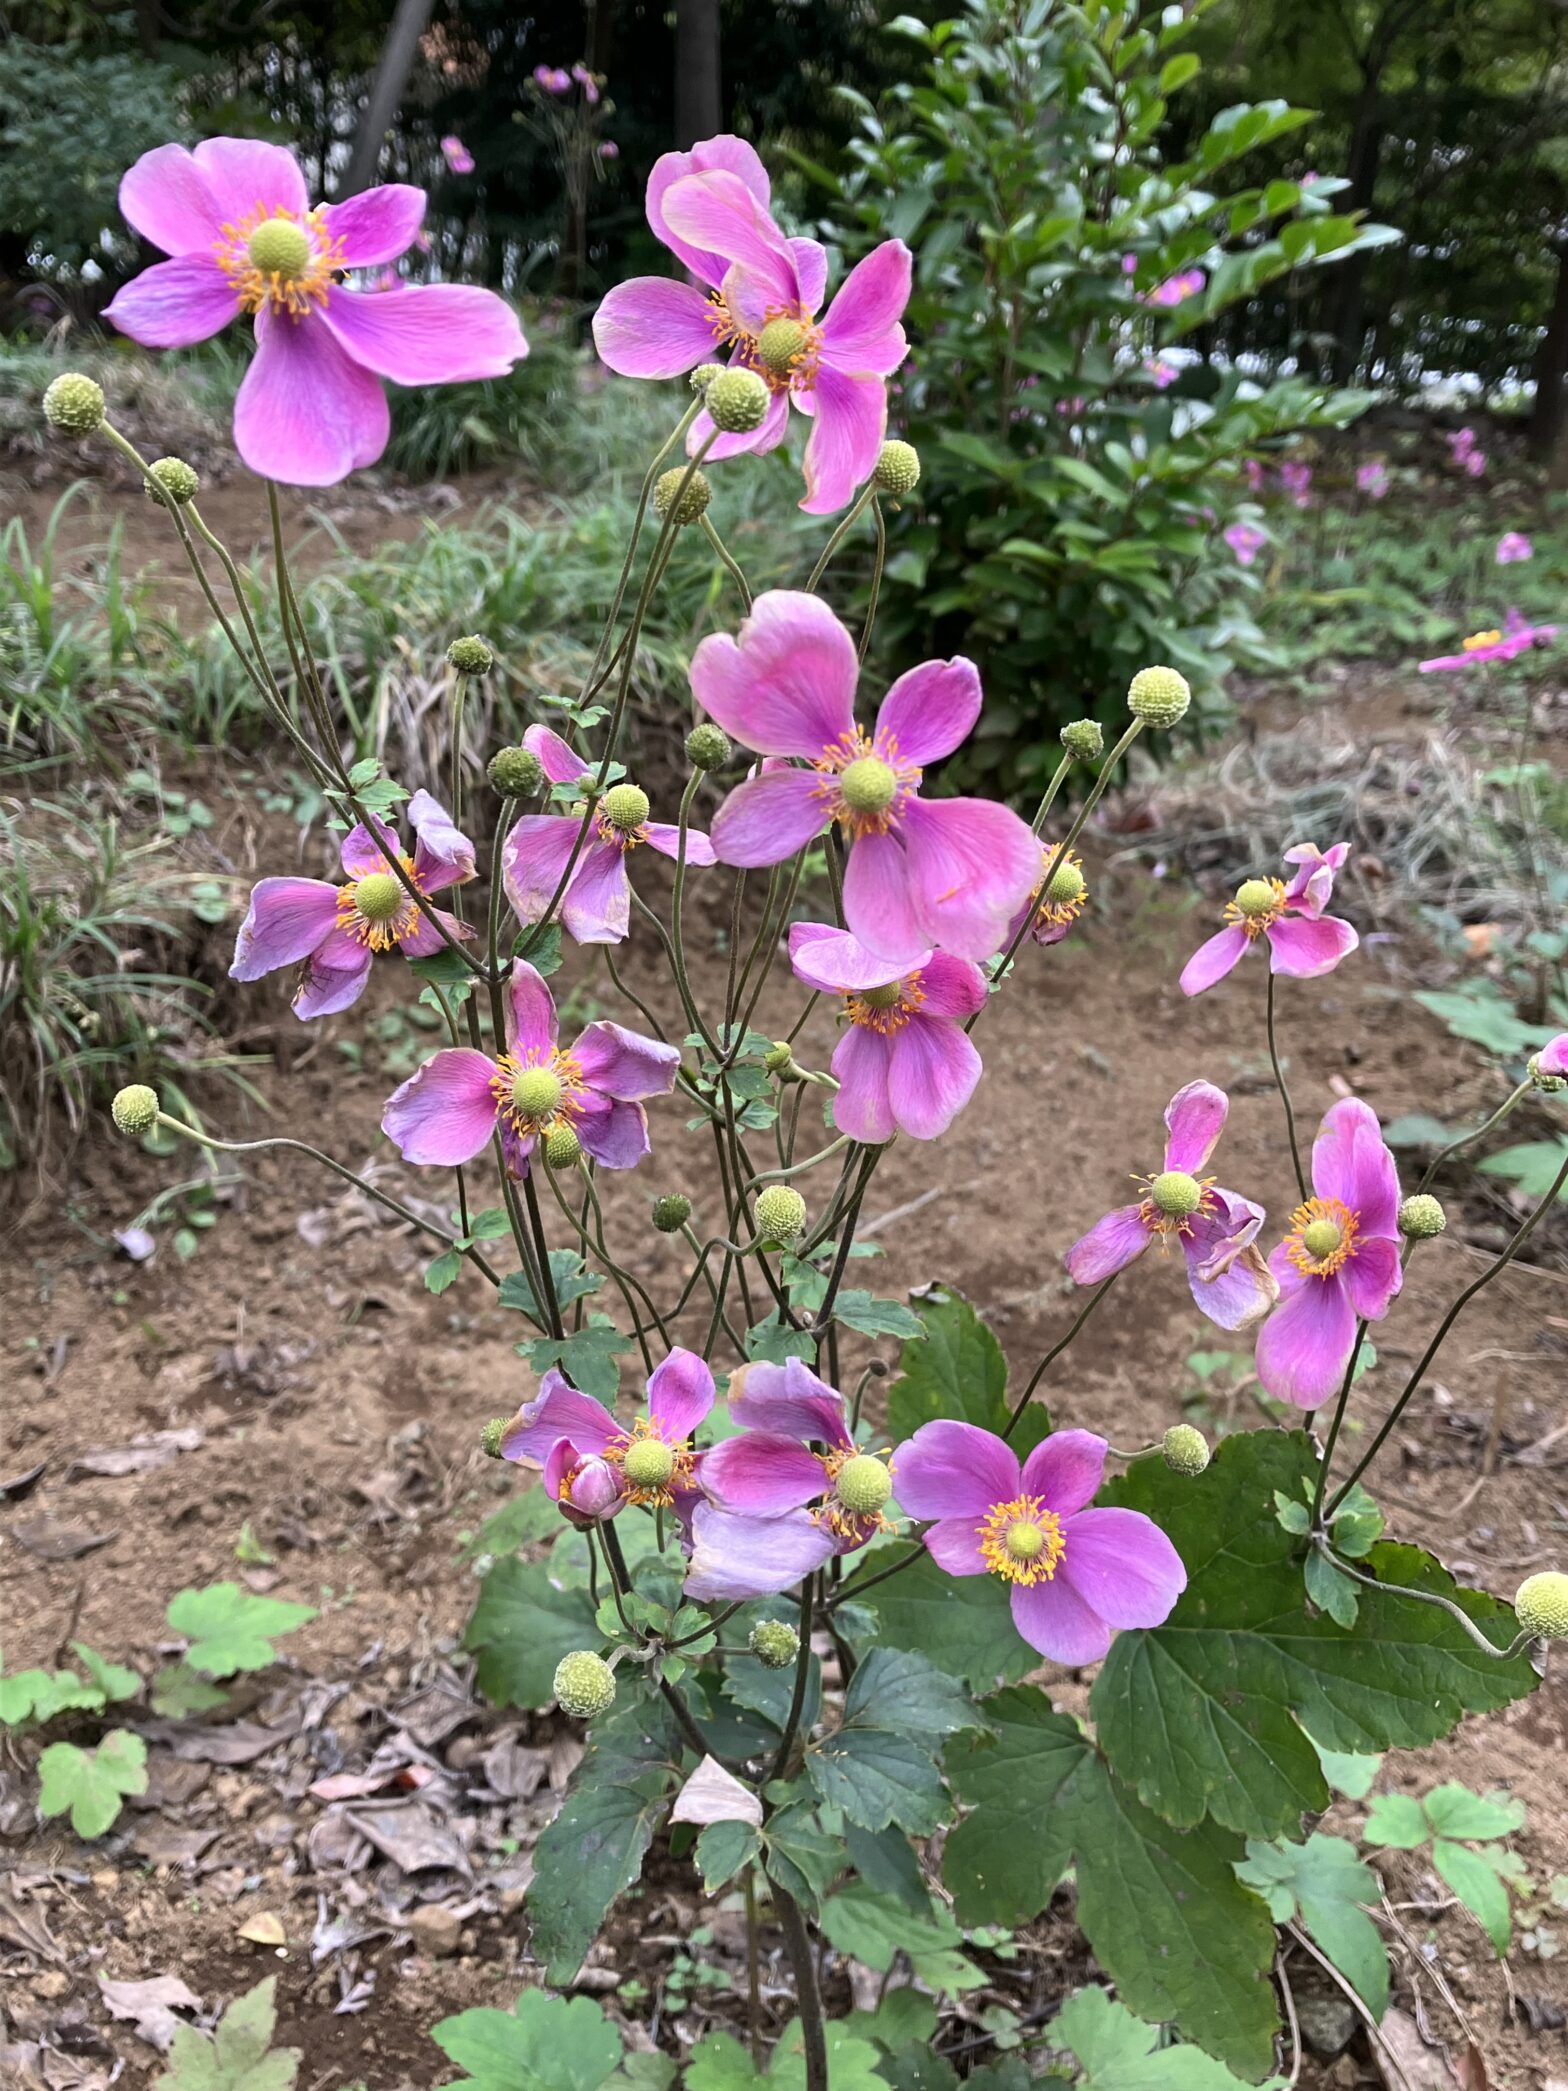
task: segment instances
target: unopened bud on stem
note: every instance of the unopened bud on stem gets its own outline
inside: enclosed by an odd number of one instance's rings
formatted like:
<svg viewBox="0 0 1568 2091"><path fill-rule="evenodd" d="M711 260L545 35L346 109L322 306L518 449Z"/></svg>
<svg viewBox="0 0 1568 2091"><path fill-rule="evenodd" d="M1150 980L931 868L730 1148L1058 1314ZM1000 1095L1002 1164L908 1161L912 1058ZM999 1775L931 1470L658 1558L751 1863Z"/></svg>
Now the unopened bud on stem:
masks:
<svg viewBox="0 0 1568 2091"><path fill-rule="evenodd" d="M786 1184L771 1184L764 1188L755 1200L754 1217L758 1233L765 1242L787 1244L799 1239L806 1229L807 1209L804 1198L793 1186Z"/></svg>

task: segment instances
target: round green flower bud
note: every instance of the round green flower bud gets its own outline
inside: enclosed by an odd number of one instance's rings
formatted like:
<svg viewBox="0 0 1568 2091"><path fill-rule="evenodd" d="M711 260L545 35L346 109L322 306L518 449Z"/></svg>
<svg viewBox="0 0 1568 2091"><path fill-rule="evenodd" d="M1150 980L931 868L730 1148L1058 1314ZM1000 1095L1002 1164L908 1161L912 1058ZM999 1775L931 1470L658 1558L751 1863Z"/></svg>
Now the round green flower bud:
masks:
<svg viewBox="0 0 1568 2091"><path fill-rule="evenodd" d="M456 672L470 676L482 676L490 672L496 662L493 650L484 639L475 634L456 638L447 649L447 661Z"/></svg>
<svg viewBox="0 0 1568 2091"><path fill-rule="evenodd" d="M140 1136L151 1130L157 1119L160 1107L157 1092L146 1084L135 1084L121 1088L112 1099L111 1113L116 1129L128 1136Z"/></svg>
<svg viewBox="0 0 1568 2091"><path fill-rule="evenodd" d="M620 832L632 834L646 821L650 810L650 802L647 794L634 784L622 782L606 791L601 802L601 810L605 819Z"/></svg>
<svg viewBox="0 0 1568 2091"><path fill-rule="evenodd" d="M677 526L689 525L700 519L710 505L712 489L706 475L699 470L692 473L688 481L688 467L675 467L663 474L654 485L653 502L656 515L661 521L671 516Z"/></svg>
<svg viewBox="0 0 1568 2091"><path fill-rule="evenodd" d="M1194 1477L1204 1472L1210 1461L1210 1450L1201 1432L1189 1423L1170 1426L1164 1433L1161 1444L1162 1455L1168 1467L1185 1476Z"/></svg>
<svg viewBox="0 0 1568 2091"><path fill-rule="evenodd" d="M560 1171L575 1167L581 1158L582 1149L579 1137L571 1125L562 1123L556 1126L545 1139L544 1150L547 1165L553 1170Z"/></svg>
<svg viewBox="0 0 1568 2091"><path fill-rule="evenodd" d="M1156 1176L1149 1185L1150 1200L1159 1212L1170 1218L1185 1219L1197 1210L1202 1202L1203 1188L1199 1181L1187 1171L1167 1170Z"/></svg>
<svg viewBox="0 0 1568 2091"><path fill-rule="evenodd" d="M194 499L200 487L198 475L190 465L178 457L168 456L154 461L149 468L149 480L145 489L151 498L168 507L185 506Z"/></svg>
<svg viewBox="0 0 1568 2091"><path fill-rule="evenodd" d="M835 1480L835 1495L844 1507L857 1515L870 1516L880 1511L892 1495L892 1479L887 1463L871 1454L854 1454L840 1469Z"/></svg>
<svg viewBox="0 0 1568 2091"><path fill-rule="evenodd" d="M771 397L768 386L756 372L742 368L727 368L706 387L705 404L716 428L722 433L749 434L760 428L767 414Z"/></svg>
<svg viewBox="0 0 1568 2091"><path fill-rule="evenodd" d="M1568 1638L1568 1574L1558 1571L1543 1571L1529 1576L1519 1587L1514 1598L1514 1606L1522 1627L1532 1634L1549 1639Z"/></svg>
<svg viewBox="0 0 1568 2091"><path fill-rule="evenodd" d="M709 721L694 727L686 737L685 750L688 759L695 769L706 772L719 768L729 759L732 752L731 743L721 728Z"/></svg>
<svg viewBox="0 0 1568 2091"><path fill-rule="evenodd" d="M890 439L883 443L873 474L875 487L896 496L905 495L912 491L919 481L921 469L918 453L912 445L902 440Z"/></svg>
<svg viewBox="0 0 1568 2091"><path fill-rule="evenodd" d="M674 1193L661 1196L654 1200L652 1208L652 1223L658 1231L668 1234L679 1232L689 1219L692 1211L691 1201L684 1194Z"/></svg>
<svg viewBox="0 0 1568 2091"><path fill-rule="evenodd" d="M541 761L533 751L521 746L508 746L497 751L491 758L487 768L488 778L496 792L505 798L523 798L535 796L544 786L545 775Z"/></svg>
<svg viewBox="0 0 1568 2091"><path fill-rule="evenodd" d="M716 362L705 362L696 366L690 374L688 382L693 392L703 395L714 379L724 374L727 366Z"/></svg>
<svg viewBox="0 0 1568 2091"><path fill-rule="evenodd" d="M1243 918L1252 919L1269 913L1276 906L1277 896L1271 881L1260 878L1254 878L1243 882L1235 893L1235 905Z"/></svg>
<svg viewBox="0 0 1568 2091"><path fill-rule="evenodd" d="M1103 732L1098 722L1091 719L1081 719L1069 723L1061 729L1060 740L1065 752L1076 760L1087 762L1099 759L1104 750Z"/></svg>
<svg viewBox="0 0 1568 2091"><path fill-rule="evenodd" d="M105 394L97 382L80 373L66 373L54 379L43 393L43 409L46 419L53 427L71 434L88 434L102 428L106 413Z"/></svg>
<svg viewBox="0 0 1568 2091"><path fill-rule="evenodd" d="M1540 1054L1531 1057L1528 1063L1528 1071L1532 1084L1537 1091L1544 1093L1558 1093L1568 1088L1568 1078L1543 1071L1540 1066Z"/></svg>
<svg viewBox="0 0 1568 2091"><path fill-rule="evenodd" d="M1444 1232L1446 1225L1446 1213L1440 1201L1430 1194L1418 1194L1406 1198L1398 1208L1397 1223L1400 1234L1412 1240L1430 1239Z"/></svg>
<svg viewBox="0 0 1568 2091"><path fill-rule="evenodd" d="M481 1450L488 1458L502 1458L502 1442L512 1420L504 1417L497 1417L490 1420L484 1425L480 1437Z"/></svg>
<svg viewBox="0 0 1568 2091"><path fill-rule="evenodd" d="M748 1644L751 1651L764 1666L771 1669L783 1669L793 1664L797 1659L800 1643L797 1630L786 1622L777 1620L763 1620L751 1630Z"/></svg>
<svg viewBox="0 0 1568 2091"><path fill-rule="evenodd" d="M1185 714L1191 702L1191 688L1183 676L1167 666L1153 666L1144 669L1134 676L1128 691L1128 706L1134 717L1149 725L1160 727L1173 727Z"/></svg>
<svg viewBox="0 0 1568 2091"><path fill-rule="evenodd" d="M1067 905L1081 898L1086 891L1086 882L1081 867L1065 857L1046 884L1041 897L1048 904L1060 906Z"/></svg>
<svg viewBox="0 0 1568 2091"><path fill-rule="evenodd" d="M797 1240L805 1231L807 1215L806 1201L793 1186L786 1184L773 1184L765 1187L756 1199L754 1210L755 1221L760 1236L767 1241L786 1243Z"/></svg>
<svg viewBox="0 0 1568 2091"><path fill-rule="evenodd" d="M584 1649L566 1654L556 1666L553 1683L554 1697L564 1712L578 1719L591 1720L604 1713L613 1705L616 1697L615 1679L609 1665L595 1653Z"/></svg>
<svg viewBox="0 0 1568 2091"><path fill-rule="evenodd" d="M780 1040L773 1043L764 1055L763 1064L766 1072L775 1075L783 1075L793 1063L793 1048L789 1040Z"/></svg>

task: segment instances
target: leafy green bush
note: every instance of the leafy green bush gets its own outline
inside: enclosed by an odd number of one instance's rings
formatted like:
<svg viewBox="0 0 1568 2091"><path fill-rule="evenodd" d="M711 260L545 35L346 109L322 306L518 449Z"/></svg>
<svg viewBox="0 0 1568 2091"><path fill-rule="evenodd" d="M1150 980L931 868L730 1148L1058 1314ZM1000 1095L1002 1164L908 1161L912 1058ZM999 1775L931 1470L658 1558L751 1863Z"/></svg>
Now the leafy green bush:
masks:
<svg viewBox="0 0 1568 2091"><path fill-rule="evenodd" d="M1127 0L971 0L956 20L897 24L926 57L925 76L895 90L885 113L866 107L847 176L834 178L829 230L855 257L894 234L916 248L915 290L904 319L916 352L903 372L902 416L941 505L906 513L894 541L886 615L896 644L978 655L988 691L975 765L1013 785L1034 783L1056 759L1046 740L1063 719L1118 704L1132 673L1153 660L1176 665L1211 703L1232 660L1261 649L1248 598L1256 585L1219 538L1237 503L1242 459L1292 430L1351 419L1363 400L1293 377L1267 382L1191 354L1204 323L1285 273L1394 236L1331 211L1337 181L1229 187L1226 172L1247 153L1308 120L1282 101L1222 110L1184 161L1166 165L1159 141L1168 99L1197 74L1199 58L1179 48L1203 9L1169 10L1147 27ZM1199 272L1203 286L1177 298L1183 272Z"/></svg>

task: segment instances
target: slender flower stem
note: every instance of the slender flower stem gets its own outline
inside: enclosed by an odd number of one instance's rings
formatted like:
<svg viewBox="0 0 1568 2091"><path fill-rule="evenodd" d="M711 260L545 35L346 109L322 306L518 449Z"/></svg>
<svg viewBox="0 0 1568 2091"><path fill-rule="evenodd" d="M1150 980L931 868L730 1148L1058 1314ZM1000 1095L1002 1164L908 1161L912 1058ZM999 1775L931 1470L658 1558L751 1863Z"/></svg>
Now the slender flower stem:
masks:
<svg viewBox="0 0 1568 2091"><path fill-rule="evenodd" d="M1365 1319L1359 1319L1354 1341L1346 1367L1320 1461L1311 1509L1310 1528L1317 1530L1331 1465L1369 1324Z"/></svg>
<svg viewBox="0 0 1568 2091"><path fill-rule="evenodd" d="M746 1868L744 1879L744 1895L747 1930L747 2014L749 2055L755 2073L760 2076L763 2068L762 2011L760 1976L759 1924L756 1884L758 1868L754 1865Z"/></svg>
<svg viewBox="0 0 1568 2091"><path fill-rule="evenodd" d="M1443 1610L1462 1627L1472 1641L1482 1651L1497 1660L1510 1660L1518 1656L1536 1637L1527 1629L1521 1630L1509 1644L1501 1649L1487 1637L1462 1608L1439 1592L1425 1591L1405 1585L1385 1583L1363 1571L1333 1552L1331 1545L1320 1535L1313 1541L1316 1547L1338 1572L1371 1589L1435 1606Z"/></svg>
<svg viewBox="0 0 1568 2091"><path fill-rule="evenodd" d="M584 683L582 699L587 700L604 660L604 655L619 617L652 491L661 465L701 410L701 398L693 402L652 460L644 476L627 549L603 632Z"/></svg>
<svg viewBox="0 0 1568 2091"><path fill-rule="evenodd" d="M565 1333L556 1292L547 1237L534 1179L534 1169L531 1164L521 1180L543 1286L542 1302L549 1322L551 1335L556 1338L563 1338Z"/></svg>
<svg viewBox="0 0 1568 2091"><path fill-rule="evenodd" d="M1109 1290L1120 1272L1112 1272L1094 1291L1082 1307L1067 1331L1041 1358L1018 1400L1011 1411L1007 1427L1001 1434L1004 1441L1010 1441L1042 1378L1049 1367L1072 1343Z"/></svg>
<svg viewBox="0 0 1568 2091"><path fill-rule="evenodd" d="M781 1778L790 1760L805 1704L812 1654L811 1646L814 1609L814 1575L809 1574L802 1580L797 1631L799 1640L791 1700L784 1727L765 1785Z"/></svg>
<svg viewBox="0 0 1568 2091"><path fill-rule="evenodd" d="M1461 1135L1440 1150L1429 1164L1418 1185L1416 1195L1425 1194L1444 1162L1460 1151L1478 1142L1506 1118L1524 1097L1532 1091L1534 1083L1528 1078L1513 1090L1506 1100L1478 1127Z"/></svg>
<svg viewBox="0 0 1568 2091"><path fill-rule="evenodd" d="M805 1918L794 1899L774 1879L771 1883L772 1898L795 1981L804 2045L805 2091L829 2091L825 2024L813 1946Z"/></svg>
<svg viewBox="0 0 1568 2091"><path fill-rule="evenodd" d="M570 1207L555 1173L547 1167L546 1174L550 1189L566 1220L578 1237L588 1255L597 1257L615 1283L632 1324L632 1335L639 1345L645 1368L650 1374L656 1364L647 1342L640 1313L629 1287L630 1274L625 1272L610 1257L604 1243L602 1218L597 1241ZM651 1316L657 1321L657 1312L639 1284L637 1288L647 1303ZM670 1339L660 1326L667 1345Z"/></svg>
<svg viewBox="0 0 1568 2091"><path fill-rule="evenodd" d="M858 648L858 659L864 663L873 632L886 560L887 544L887 527L880 500L873 499L871 509L876 535L876 542L866 615Z"/></svg>
<svg viewBox="0 0 1568 2091"><path fill-rule="evenodd" d="M1267 974L1266 1022L1268 1046L1272 1069L1283 1107L1293 1167L1300 1200L1305 1203L1309 1195L1297 1134L1293 1107L1277 1047L1276 1034L1275 977L1271 964Z"/></svg>
<svg viewBox="0 0 1568 2091"><path fill-rule="evenodd" d="M709 517L705 513L701 519L701 527L713 551L739 588L745 609L749 615L752 606L752 596L745 574L724 543Z"/></svg>
<svg viewBox="0 0 1568 2091"><path fill-rule="evenodd" d="M841 1135L829 1145L805 1160L793 1165L756 1173L749 1178L742 1194L746 1195L766 1183L785 1181L797 1175L806 1173L852 1144L848 1135Z"/></svg>
<svg viewBox="0 0 1568 2091"><path fill-rule="evenodd" d="M829 538L807 581L804 593L813 594L837 550L867 507L874 499L877 491L874 480L869 480L851 508Z"/></svg>

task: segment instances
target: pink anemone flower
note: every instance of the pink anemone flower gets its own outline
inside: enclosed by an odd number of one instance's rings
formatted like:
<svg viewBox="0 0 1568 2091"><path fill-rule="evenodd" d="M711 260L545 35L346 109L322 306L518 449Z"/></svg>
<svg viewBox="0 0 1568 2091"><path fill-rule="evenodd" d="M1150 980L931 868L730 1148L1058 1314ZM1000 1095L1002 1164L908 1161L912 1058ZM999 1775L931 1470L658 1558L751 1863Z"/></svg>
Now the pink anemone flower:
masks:
<svg viewBox="0 0 1568 2091"><path fill-rule="evenodd" d="M1260 937L1267 939L1272 973L1303 978L1319 977L1331 971L1358 946L1359 936L1350 923L1324 914L1335 876L1349 854L1350 844L1340 843L1321 853L1313 844L1295 846L1284 852L1284 861L1297 867L1288 885L1278 878L1246 880L1225 908L1226 926L1198 948L1182 971L1179 984L1185 995L1196 996L1224 979Z"/></svg>
<svg viewBox="0 0 1568 2091"><path fill-rule="evenodd" d="M417 387L502 376L529 351L515 315L499 295L462 285L408 285L395 300L348 289L341 272L391 263L414 243L425 211L425 191L402 183L373 188L338 204L311 205L299 166L286 148L251 140L216 137L188 150L172 143L146 152L124 177L119 192L121 212L138 234L173 258L146 269L119 292L105 313L121 331L148 348L181 348L207 340L241 315L254 315L257 350L235 398L234 437L244 463L263 477L297 485L328 486L381 457L389 436L389 410L381 380Z"/></svg>
<svg viewBox="0 0 1568 2091"><path fill-rule="evenodd" d="M886 430L886 380L904 362L908 345L900 321L910 293L912 258L902 240L885 241L853 267L820 320L816 317L826 289L827 253L817 241L786 238L769 215L769 179L753 146L723 134L657 161L648 182L646 209L650 227L705 289L664 277L642 277L612 288L593 317L594 340L603 362L620 374L648 379L679 376L727 349L733 362L756 371L773 393L769 411L755 433L720 435L707 452L710 457L771 450L784 438L790 404L815 421L804 459L807 513L828 514L846 505L875 468ZM706 412L697 416L687 437L693 454L715 434Z"/></svg>
<svg viewBox="0 0 1568 2091"><path fill-rule="evenodd" d="M631 892L626 860L641 843L674 860L680 853L679 826L648 821L648 797L635 784L610 785L598 803L589 839L578 853L559 905L562 925L579 944L617 943L628 936ZM503 879L507 897L520 921L528 927L544 919L575 851L582 821L581 813L527 814L517 819L503 847ZM538 756L551 783L575 785L594 776L593 766L550 729L536 724L525 731L524 746ZM685 858L688 865L711 866L715 861L712 844L704 831L686 828Z"/></svg>
<svg viewBox="0 0 1568 2091"><path fill-rule="evenodd" d="M1207 281L1205 272L1198 268L1191 268L1173 274L1145 293L1139 294L1140 301L1151 307L1162 309L1172 309L1203 290Z"/></svg>
<svg viewBox="0 0 1568 2091"><path fill-rule="evenodd" d="M1551 1077L1563 1078L1568 1077L1568 1033L1559 1034L1549 1041L1532 1062L1532 1071Z"/></svg>
<svg viewBox="0 0 1568 2091"><path fill-rule="evenodd" d="M1175 1093L1164 1114L1168 1135L1161 1172L1144 1180L1141 1200L1111 1211L1069 1249L1063 1261L1070 1276L1079 1286L1100 1284L1132 1263L1157 1239L1165 1249L1174 1238L1183 1253L1192 1296L1202 1313L1219 1327L1232 1331L1252 1326L1271 1309L1279 1291L1254 1243L1266 1215L1261 1207L1199 1174L1217 1143L1229 1112L1227 1095L1212 1084L1196 1080Z"/></svg>
<svg viewBox="0 0 1568 2091"><path fill-rule="evenodd" d="M459 136L450 134L440 139L440 149L451 172L461 177L475 172L475 161Z"/></svg>
<svg viewBox="0 0 1568 2091"><path fill-rule="evenodd" d="M1556 638L1559 628L1554 625L1531 625L1514 609L1509 609L1503 628L1481 631L1465 639L1458 653L1428 659L1418 664L1418 672L1425 673L1457 671L1493 661L1509 661Z"/></svg>
<svg viewBox="0 0 1568 2091"><path fill-rule="evenodd" d="M1313 467L1303 462L1289 461L1279 467L1279 478L1282 489L1289 494L1295 506L1304 509L1309 505L1313 475Z"/></svg>
<svg viewBox="0 0 1568 2091"><path fill-rule="evenodd" d="M443 938L390 868L395 858L423 898L475 877L475 849L430 794L421 789L408 803L416 839L413 857L404 853L396 831L378 823L377 833L360 823L341 841L340 858L347 883L288 877L265 878L253 888L249 908L237 936L229 977L247 983L294 963L304 967L292 1006L302 1020L341 1012L360 998L376 953L399 948L407 958L431 956L442 948ZM434 910L450 937L463 940L473 933L446 911Z"/></svg>
<svg viewBox="0 0 1568 2091"><path fill-rule="evenodd" d="M1495 549L1495 561L1499 566L1527 561L1533 558L1534 547L1531 540L1524 532L1510 531L1500 536Z"/></svg>
<svg viewBox="0 0 1568 2091"><path fill-rule="evenodd" d="M974 798L922 798L923 767L953 752L970 734L983 702L978 672L967 658L927 662L903 674L887 692L870 735L853 718L858 666L855 640L820 598L788 590L760 594L737 637L712 633L695 650L690 673L696 701L731 737L767 757L798 757L800 767L772 767L736 786L717 813L710 832L718 861L741 867L769 866L790 857L836 821L851 844L844 882L846 925L867 949L897 965L912 967L933 948L978 961L1002 947L1009 923L1039 877L1039 844L1026 823L1005 806Z"/></svg>
<svg viewBox="0 0 1568 2091"><path fill-rule="evenodd" d="M848 1027L834 1051L830 1067L840 1086L832 1106L835 1127L858 1141L881 1145L900 1131L915 1139L931 1140L944 1133L972 1096L983 1072L980 1056L962 1027L964 1020L983 1007L989 990L979 967L943 953L925 952L909 970L877 957L848 932L821 923L797 923L789 931L790 962L797 977L819 991L842 995Z"/></svg>
<svg viewBox="0 0 1568 2091"><path fill-rule="evenodd" d="M1358 490L1374 500L1382 500L1389 491L1390 479L1385 460L1378 458L1364 462L1356 468L1355 481Z"/></svg>
<svg viewBox="0 0 1568 2091"><path fill-rule="evenodd" d="M1146 1515L1126 1508L1088 1508L1101 1483L1107 1442L1086 1430L1056 1431L1022 1461L1000 1437L973 1424L941 1419L923 1425L897 1454L898 1502L911 1517L936 1520L923 1535L924 1546L942 1569L955 1576L994 1575L1007 1585L1013 1622L1020 1636L1046 1659L1073 1668L1104 1657L1115 1629L1158 1627L1169 1615L1186 1584L1185 1568L1171 1541Z"/></svg>
<svg viewBox="0 0 1568 2091"><path fill-rule="evenodd" d="M685 1593L699 1599L746 1599L780 1593L834 1556L854 1552L889 1525L882 1508L893 1492L887 1460L859 1449L850 1431L844 1395L822 1382L800 1359L790 1359L781 1365L761 1361L738 1369L730 1383L729 1409L742 1434L720 1441L704 1457L700 1482L707 1500L696 1508L692 1523L692 1555Z"/></svg>
<svg viewBox="0 0 1568 2091"><path fill-rule="evenodd" d="M1267 542L1267 535L1262 529L1248 522L1240 521L1229 526L1223 533L1223 538L1241 566L1250 568Z"/></svg>
<svg viewBox="0 0 1568 2091"><path fill-rule="evenodd" d="M1333 1105L1323 1119L1311 1156L1313 1195L1292 1214L1291 1231L1269 1259L1279 1285L1280 1303L1259 1332L1256 1350L1257 1375L1268 1394L1302 1409L1315 1409L1337 1392L1354 1345L1357 1318L1381 1320L1402 1284L1398 1222L1399 1191L1396 1166L1371 1108L1359 1099L1347 1098Z"/></svg>
<svg viewBox="0 0 1568 2091"><path fill-rule="evenodd" d="M381 1127L406 1161L422 1166L453 1167L472 1161L499 1131L509 1173L524 1176L536 1142L563 1126L576 1132L584 1151L606 1169L630 1169L651 1151L643 1099L672 1092L680 1061L679 1051L605 1020L589 1024L569 1050L559 1047L555 1001L537 969L515 961L506 994L506 1051L496 1059L473 1048L446 1048L433 1055L387 1100Z"/></svg>
<svg viewBox="0 0 1568 2091"><path fill-rule="evenodd" d="M597 1400L572 1388L556 1368L545 1372L536 1398L524 1404L500 1437L501 1457L543 1470L550 1493L573 1522L589 1522L616 1514L627 1505L674 1509L688 1515L698 1496L701 1459L688 1442L714 1406L715 1384L710 1369L697 1354L677 1346L648 1378L645 1408L626 1426Z"/></svg>

